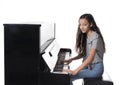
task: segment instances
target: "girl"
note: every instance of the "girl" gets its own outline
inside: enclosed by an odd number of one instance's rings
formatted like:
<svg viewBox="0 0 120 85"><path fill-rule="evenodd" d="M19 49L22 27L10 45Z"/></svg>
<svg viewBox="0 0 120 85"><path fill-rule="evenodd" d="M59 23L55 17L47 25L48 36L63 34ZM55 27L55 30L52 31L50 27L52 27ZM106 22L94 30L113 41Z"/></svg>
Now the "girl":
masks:
<svg viewBox="0 0 120 85"><path fill-rule="evenodd" d="M83 58L83 63L78 67L74 70L68 70L64 69L63 71L68 73L71 74L71 83L70 81L71 85L72 85L72 81L77 80L75 79L86 78L92 78L101 77L103 73L104 68L103 67L103 57L105 50L105 45L103 37L92 15L90 14L83 14L79 19L79 23L77 32L76 41L76 50L78 53L78 55L77 56L72 58L68 60L63 61L68 64L72 62L74 60L78 59Z"/></svg>

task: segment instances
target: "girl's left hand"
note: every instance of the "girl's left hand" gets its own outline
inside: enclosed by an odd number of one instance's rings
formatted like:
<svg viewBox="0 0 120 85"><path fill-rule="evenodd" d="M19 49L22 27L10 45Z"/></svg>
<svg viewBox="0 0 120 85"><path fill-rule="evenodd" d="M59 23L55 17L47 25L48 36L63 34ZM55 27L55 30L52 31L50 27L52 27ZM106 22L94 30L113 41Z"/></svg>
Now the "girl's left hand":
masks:
<svg viewBox="0 0 120 85"><path fill-rule="evenodd" d="M63 72L66 72L72 75L76 75L78 72L75 70L64 69Z"/></svg>

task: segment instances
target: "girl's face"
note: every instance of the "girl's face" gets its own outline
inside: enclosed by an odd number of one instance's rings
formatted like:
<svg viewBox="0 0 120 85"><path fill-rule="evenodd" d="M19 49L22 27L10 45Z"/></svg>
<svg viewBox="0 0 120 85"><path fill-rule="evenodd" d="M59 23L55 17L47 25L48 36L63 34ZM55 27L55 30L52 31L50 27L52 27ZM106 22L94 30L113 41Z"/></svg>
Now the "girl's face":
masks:
<svg viewBox="0 0 120 85"><path fill-rule="evenodd" d="M83 33L87 33L90 29L91 25L90 24L87 20L83 18L84 19L80 19L79 22L80 29L82 32Z"/></svg>

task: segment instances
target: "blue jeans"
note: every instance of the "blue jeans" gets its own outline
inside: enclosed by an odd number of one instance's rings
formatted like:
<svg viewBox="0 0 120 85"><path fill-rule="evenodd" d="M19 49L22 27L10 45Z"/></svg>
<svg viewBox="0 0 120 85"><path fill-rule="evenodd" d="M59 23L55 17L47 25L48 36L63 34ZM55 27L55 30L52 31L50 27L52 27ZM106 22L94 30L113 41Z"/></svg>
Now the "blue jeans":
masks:
<svg viewBox="0 0 120 85"><path fill-rule="evenodd" d="M82 70L77 74L75 75L71 75L70 78L70 85L73 85L72 82L73 81L77 79L86 78L92 78L101 77L104 71L104 68L103 63L97 63L92 65L93 68L91 69L86 68Z"/></svg>

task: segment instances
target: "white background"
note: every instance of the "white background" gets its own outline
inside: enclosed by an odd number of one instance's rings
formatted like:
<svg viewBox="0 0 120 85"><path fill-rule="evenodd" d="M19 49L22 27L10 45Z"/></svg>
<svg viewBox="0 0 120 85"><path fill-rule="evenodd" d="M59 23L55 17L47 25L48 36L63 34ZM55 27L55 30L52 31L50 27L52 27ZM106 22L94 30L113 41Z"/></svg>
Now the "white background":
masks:
<svg viewBox="0 0 120 85"><path fill-rule="evenodd" d="M120 34L119 32L120 26L120 14L119 9L120 5L119 0L73 0L0 0L0 85L4 85L4 36L3 23L15 23L41 21L51 22L55 22L56 24L56 34L57 42L61 45L59 46L64 47L71 48L73 51L73 55L75 51L74 50L75 44L76 34L78 22L78 17L84 13L91 13L94 17L98 26L99 26L104 37L106 44L106 52L104 58L104 60L105 68L114 82L114 85L120 85L120 79L119 81L120 71L119 67L120 63L120 49L119 51L120 46L120 42L119 38Z"/></svg>

